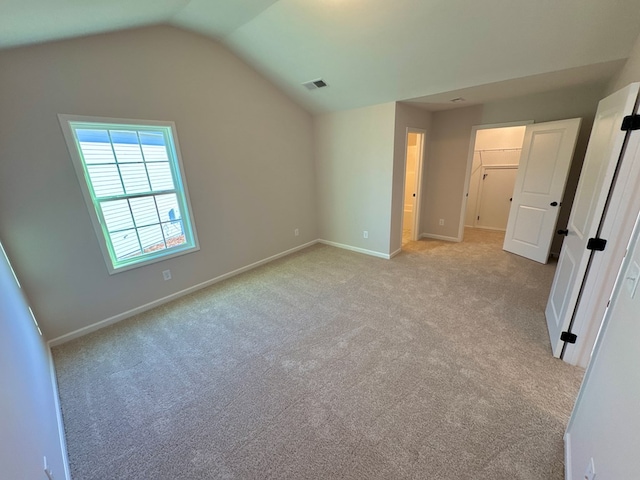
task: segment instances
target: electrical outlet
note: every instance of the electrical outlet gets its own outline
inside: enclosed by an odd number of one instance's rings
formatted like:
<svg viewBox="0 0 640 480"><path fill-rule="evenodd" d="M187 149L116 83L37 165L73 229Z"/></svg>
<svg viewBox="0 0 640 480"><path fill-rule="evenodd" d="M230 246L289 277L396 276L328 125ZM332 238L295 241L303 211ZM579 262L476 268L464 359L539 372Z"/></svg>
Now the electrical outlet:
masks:
<svg viewBox="0 0 640 480"><path fill-rule="evenodd" d="M299 236L299 229L297 228L295 229L294 230L294 236Z"/></svg>
<svg viewBox="0 0 640 480"><path fill-rule="evenodd" d="M171 279L172 278L170 270L166 270L162 272L164 280L166 281Z"/></svg>
<svg viewBox="0 0 640 480"><path fill-rule="evenodd" d="M442 226L444 226L444 219L440 219L439 221L439 225Z"/></svg>
<svg viewBox="0 0 640 480"><path fill-rule="evenodd" d="M592 458L591 458L585 472L584 479L587 480L596 480L596 475L594 463L594 459Z"/></svg>
<svg viewBox="0 0 640 480"><path fill-rule="evenodd" d="M368 239L368 231L363 231L363 238Z"/></svg>

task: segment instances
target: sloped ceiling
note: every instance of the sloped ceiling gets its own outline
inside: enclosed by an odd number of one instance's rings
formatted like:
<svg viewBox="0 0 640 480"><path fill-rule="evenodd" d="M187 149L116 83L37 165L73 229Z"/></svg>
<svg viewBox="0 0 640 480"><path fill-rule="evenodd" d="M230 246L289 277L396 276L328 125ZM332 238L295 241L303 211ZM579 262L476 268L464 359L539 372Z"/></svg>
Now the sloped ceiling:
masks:
<svg viewBox="0 0 640 480"><path fill-rule="evenodd" d="M197 0L0 0L0 48L10 47L158 23L167 23L202 33L222 42L272 80L312 112L334 111L406 99L433 110L449 107L451 98L462 96L474 103L585 83L604 82L619 70L640 32L640 1L634 0ZM308 92L300 83L321 77L329 84L329 88Z"/></svg>

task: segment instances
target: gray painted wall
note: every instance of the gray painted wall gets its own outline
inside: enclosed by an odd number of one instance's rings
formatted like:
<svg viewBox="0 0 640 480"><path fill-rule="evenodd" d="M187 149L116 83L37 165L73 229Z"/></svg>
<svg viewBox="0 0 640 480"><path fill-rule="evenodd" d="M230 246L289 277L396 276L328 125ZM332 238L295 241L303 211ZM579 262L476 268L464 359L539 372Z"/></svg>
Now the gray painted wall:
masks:
<svg viewBox="0 0 640 480"><path fill-rule="evenodd" d="M171 27L162 26L126 31L0 52L0 167L0 236L11 253L47 339L52 339L148 303L313 240L317 239L312 117L225 48L207 38ZM57 119L57 113L175 121L200 244L201 251L109 276ZM173 280L164 282L161 271L170 268ZM299 228L300 236L294 237L294 228Z"/></svg>
<svg viewBox="0 0 640 480"><path fill-rule="evenodd" d="M0 435L0 462L3 479L45 479L43 457L47 457L48 464L56 479L65 479L64 457L57 417L57 407L52 381L49 351L32 320L22 291L15 281L4 255L0 252Z"/></svg>
<svg viewBox="0 0 640 480"><path fill-rule="evenodd" d="M324 240L384 254L389 253L391 207L392 201L395 108L395 102L372 107L321 115L315 118L316 172L318 199L319 237ZM362 238L365 230L370 234L368 239Z"/></svg>
<svg viewBox="0 0 640 480"><path fill-rule="evenodd" d="M611 94L632 83L640 80L640 35L634 45L628 59L620 72L609 84L607 88L607 95Z"/></svg>

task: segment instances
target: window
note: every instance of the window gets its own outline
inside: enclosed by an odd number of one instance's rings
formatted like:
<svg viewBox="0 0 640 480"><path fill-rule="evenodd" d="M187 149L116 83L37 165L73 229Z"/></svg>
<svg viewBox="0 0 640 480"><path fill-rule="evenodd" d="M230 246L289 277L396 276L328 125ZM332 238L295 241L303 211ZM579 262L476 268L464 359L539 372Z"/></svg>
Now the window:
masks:
<svg viewBox="0 0 640 480"><path fill-rule="evenodd" d="M170 122L160 122L94 118L59 115L61 125L110 274L197 250L198 246L194 224L191 213L174 124Z"/></svg>

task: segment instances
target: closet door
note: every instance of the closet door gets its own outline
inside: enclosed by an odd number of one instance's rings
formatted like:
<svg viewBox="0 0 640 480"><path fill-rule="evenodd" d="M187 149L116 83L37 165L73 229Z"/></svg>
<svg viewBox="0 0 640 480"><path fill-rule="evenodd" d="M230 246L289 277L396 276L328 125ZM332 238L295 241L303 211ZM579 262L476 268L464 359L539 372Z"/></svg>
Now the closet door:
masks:
<svg viewBox="0 0 640 480"><path fill-rule="evenodd" d="M558 215L577 138L581 118L536 124L527 126L511 208L503 248L508 251L542 263L547 263Z"/></svg>

